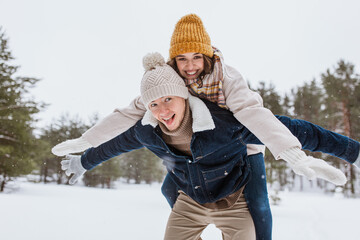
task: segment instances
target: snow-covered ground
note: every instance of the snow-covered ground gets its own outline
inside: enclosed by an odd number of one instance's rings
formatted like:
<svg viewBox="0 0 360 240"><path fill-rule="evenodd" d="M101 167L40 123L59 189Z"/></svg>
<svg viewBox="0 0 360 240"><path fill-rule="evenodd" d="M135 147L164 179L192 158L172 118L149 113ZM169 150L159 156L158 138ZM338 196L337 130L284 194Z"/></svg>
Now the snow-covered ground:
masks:
<svg viewBox="0 0 360 240"><path fill-rule="evenodd" d="M66 239L75 240L79 239L96 240L129 239L162 239L170 208L160 191L160 185L121 185L116 189L99 189L76 186L67 186L50 184L46 185L21 182L15 191L0 194L0 240L62 240ZM273 218L273 240L337 240L341 239L352 240L359 239L359 233L360 199L347 199L334 195L330 196L316 193L280 192L281 202L278 206L272 206ZM204 232L202 236L204 240L221 239L220 232L211 224Z"/></svg>

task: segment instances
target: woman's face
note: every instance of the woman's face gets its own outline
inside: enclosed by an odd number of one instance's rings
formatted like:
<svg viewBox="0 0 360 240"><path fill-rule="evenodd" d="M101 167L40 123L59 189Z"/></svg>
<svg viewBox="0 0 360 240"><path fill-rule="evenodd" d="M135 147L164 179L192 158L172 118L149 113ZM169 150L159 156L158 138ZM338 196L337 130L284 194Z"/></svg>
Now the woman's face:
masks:
<svg viewBox="0 0 360 240"><path fill-rule="evenodd" d="M189 80L197 79L204 69L204 59L202 54L198 53L185 53L175 57L177 67L181 76L186 79Z"/></svg>
<svg viewBox="0 0 360 240"><path fill-rule="evenodd" d="M185 114L185 99L180 97L174 96L166 96L161 98L160 98L153 101L148 106L154 117L160 122L164 124L169 131L173 131L175 130L180 126Z"/></svg>

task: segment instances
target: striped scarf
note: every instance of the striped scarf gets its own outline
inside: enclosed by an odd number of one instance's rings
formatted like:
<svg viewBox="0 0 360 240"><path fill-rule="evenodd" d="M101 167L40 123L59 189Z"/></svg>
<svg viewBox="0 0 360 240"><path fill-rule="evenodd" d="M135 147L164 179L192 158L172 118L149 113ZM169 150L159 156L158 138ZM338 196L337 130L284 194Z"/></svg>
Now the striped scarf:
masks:
<svg viewBox="0 0 360 240"><path fill-rule="evenodd" d="M213 73L205 75L204 79L196 79L190 80L184 79L185 83L188 88L190 93L195 96L208 100L215 103L219 106L223 108L228 109L228 107L226 106L224 94L222 89L223 83L223 71L221 59L222 55L220 51L213 46L215 62Z"/></svg>

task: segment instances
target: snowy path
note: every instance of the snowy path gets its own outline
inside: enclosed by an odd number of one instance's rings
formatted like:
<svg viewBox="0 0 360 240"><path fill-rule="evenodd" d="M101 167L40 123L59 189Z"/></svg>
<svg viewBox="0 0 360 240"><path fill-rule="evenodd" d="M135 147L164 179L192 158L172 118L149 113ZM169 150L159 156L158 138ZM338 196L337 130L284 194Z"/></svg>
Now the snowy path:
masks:
<svg viewBox="0 0 360 240"><path fill-rule="evenodd" d="M41 184L21 183L19 190L12 193L0 194L0 234L2 240L47 240L51 236L51 240L78 239L96 240L129 239L162 239L164 229L170 209L161 194L159 185L121 185L117 190L107 190L72 186L45 185ZM344 239L349 240L356 239L357 229L360 213L360 199L345 199L310 193L281 193L282 200L280 206L272 206L274 226L273 240L333 240ZM221 239L220 231L210 225L203 234L203 240Z"/></svg>

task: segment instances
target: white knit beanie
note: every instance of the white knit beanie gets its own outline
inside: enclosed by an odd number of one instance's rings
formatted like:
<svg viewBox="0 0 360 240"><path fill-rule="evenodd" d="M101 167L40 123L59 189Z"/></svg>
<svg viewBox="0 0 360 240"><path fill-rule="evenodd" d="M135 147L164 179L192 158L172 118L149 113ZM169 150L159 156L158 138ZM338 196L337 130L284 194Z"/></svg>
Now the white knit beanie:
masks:
<svg viewBox="0 0 360 240"><path fill-rule="evenodd" d="M144 56L143 61L143 65L146 72L145 72L141 82L141 95L143 103L147 109L152 101L165 96L177 96L186 99L188 98L188 90L185 84L183 79L179 76L173 68L166 64L164 59L160 53L151 53Z"/></svg>

